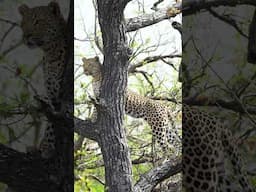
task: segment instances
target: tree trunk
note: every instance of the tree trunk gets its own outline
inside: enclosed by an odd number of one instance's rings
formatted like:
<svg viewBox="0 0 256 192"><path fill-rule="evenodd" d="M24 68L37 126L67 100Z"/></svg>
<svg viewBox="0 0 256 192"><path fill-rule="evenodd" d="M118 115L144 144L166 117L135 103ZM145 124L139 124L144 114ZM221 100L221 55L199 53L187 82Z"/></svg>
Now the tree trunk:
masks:
<svg viewBox="0 0 256 192"><path fill-rule="evenodd" d="M99 20L103 38L104 51L103 76L103 80L100 95L98 99L99 103L97 110L99 111L98 120L100 126L99 144L101 148L105 165L106 191L115 192L128 192L132 191L132 169L129 151L126 139L125 132L123 125L124 113L124 93L127 85L128 71L128 58L123 16L123 11L127 2L122 0L117 1L105 0L98 0Z"/></svg>

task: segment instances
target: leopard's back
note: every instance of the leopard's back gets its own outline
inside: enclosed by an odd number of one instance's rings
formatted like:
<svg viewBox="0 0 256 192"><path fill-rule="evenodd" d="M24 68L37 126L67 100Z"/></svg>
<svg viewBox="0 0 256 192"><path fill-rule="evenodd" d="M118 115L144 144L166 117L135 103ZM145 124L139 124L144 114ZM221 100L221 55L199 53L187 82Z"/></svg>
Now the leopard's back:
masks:
<svg viewBox="0 0 256 192"><path fill-rule="evenodd" d="M220 192L225 191L229 191L231 192L236 191L235 188L239 187L241 191L245 191L249 192L253 191L249 183L246 172L242 169L244 165L241 156L239 153L238 148L233 141L232 133L213 115L207 113L197 108L183 105L183 117L182 121L183 143L183 184L187 191L209 192L214 191ZM236 185L234 188L234 181L230 180L230 175L227 174L226 167L227 160L231 162L236 179Z"/></svg>

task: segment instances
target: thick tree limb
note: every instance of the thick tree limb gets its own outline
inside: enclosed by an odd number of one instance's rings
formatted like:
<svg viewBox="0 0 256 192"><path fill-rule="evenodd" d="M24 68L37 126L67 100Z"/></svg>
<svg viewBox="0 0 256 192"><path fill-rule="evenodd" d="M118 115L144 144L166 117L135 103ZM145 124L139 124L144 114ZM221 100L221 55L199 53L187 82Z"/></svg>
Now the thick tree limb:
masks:
<svg viewBox="0 0 256 192"><path fill-rule="evenodd" d="M74 128L76 133L82 136L92 140L96 141L98 140L98 136L99 132L98 133L99 128L97 124L93 123L89 120L84 120L74 117Z"/></svg>
<svg viewBox="0 0 256 192"><path fill-rule="evenodd" d="M216 7L223 6L230 6L245 5L249 5L256 6L256 1L252 0L187 0L182 2L182 15L184 16L193 14L201 10L205 10ZM135 31L142 28L158 23L162 21L170 18L176 16L175 12L171 15L170 15L168 10L171 10L176 8L181 10L181 6L177 5L175 5L172 7L164 9L160 9L157 11L153 13L149 14L144 14L144 15L132 18L126 19L126 32L130 32Z"/></svg>
<svg viewBox="0 0 256 192"><path fill-rule="evenodd" d="M181 158L177 158L177 159L167 161L162 165L151 170L140 178L138 182L135 184L134 191L137 192L151 192L157 184L158 184L171 176L172 176L180 172L181 172L182 168Z"/></svg>
<svg viewBox="0 0 256 192"><path fill-rule="evenodd" d="M138 29L146 27L152 25L169 18L174 17L179 13L178 9L174 6L175 7L164 8L166 9L160 9L157 11L153 13L149 14L144 14L144 15L128 19L126 19L126 32L130 32L138 30ZM168 11L170 10L175 10L172 12Z"/></svg>
<svg viewBox="0 0 256 192"><path fill-rule="evenodd" d="M135 31L142 28L152 25L169 18L167 15L167 9L163 9L151 14L145 14L141 16L132 18L126 20L126 31L129 32Z"/></svg>
<svg viewBox="0 0 256 192"><path fill-rule="evenodd" d="M252 0L187 0L182 2L182 15L184 16L193 14L201 10L205 10L211 8L222 6L228 6L247 5L251 5L256 6L256 1Z"/></svg>

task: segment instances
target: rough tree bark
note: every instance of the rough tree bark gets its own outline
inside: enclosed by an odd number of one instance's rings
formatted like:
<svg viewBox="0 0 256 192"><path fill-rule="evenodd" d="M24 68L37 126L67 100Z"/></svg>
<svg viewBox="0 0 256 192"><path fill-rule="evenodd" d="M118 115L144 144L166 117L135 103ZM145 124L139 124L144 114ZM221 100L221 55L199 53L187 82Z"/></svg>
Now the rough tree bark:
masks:
<svg viewBox="0 0 256 192"><path fill-rule="evenodd" d="M134 187L134 191L137 192L150 192L154 189L156 185L160 183L166 179L180 172L181 172L182 168L181 159L179 158L176 159L168 161L158 167L156 167L151 170L146 174L141 176L141 177ZM178 185L177 188L179 187Z"/></svg>
<svg viewBox="0 0 256 192"><path fill-rule="evenodd" d="M103 80L97 109L98 111L99 138L98 142L102 151L105 167L105 175L106 185L105 187L106 191L117 192L125 191L129 192L132 191L132 170L129 151L126 139L125 132L123 125L124 111L124 93L126 88L128 75L128 52L124 24L123 11L126 5L130 1L124 0L97 0L99 20L103 39L104 60L103 67Z"/></svg>

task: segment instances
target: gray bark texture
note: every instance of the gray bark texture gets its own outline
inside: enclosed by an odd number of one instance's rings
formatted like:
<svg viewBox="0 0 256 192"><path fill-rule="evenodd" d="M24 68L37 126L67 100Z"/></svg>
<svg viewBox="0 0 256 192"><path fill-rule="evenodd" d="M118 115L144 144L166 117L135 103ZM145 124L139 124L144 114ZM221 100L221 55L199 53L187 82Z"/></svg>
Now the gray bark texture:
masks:
<svg viewBox="0 0 256 192"><path fill-rule="evenodd" d="M128 192L132 191L132 168L129 151L125 134L125 130L123 126L124 114L124 93L126 88L128 75L128 54L123 15L123 11L128 1L120 0L97 0L99 20L103 39L104 62L103 65L103 78L101 90L97 108L98 112L98 117L99 137L98 142L102 152L105 168L105 179L106 183L105 190L112 192Z"/></svg>
<svg viewBox="0 0 256 192"><path fill-rule="evenodd" d="M134 188L134 191L137 192L151 192L156 186L156 185L160 183L166 179L182 171L182 165L181 160L180 158L176 158L178 159L170 160L159 166L154 168L144 175L142 175L138 182L136 184Z"/></svg>

